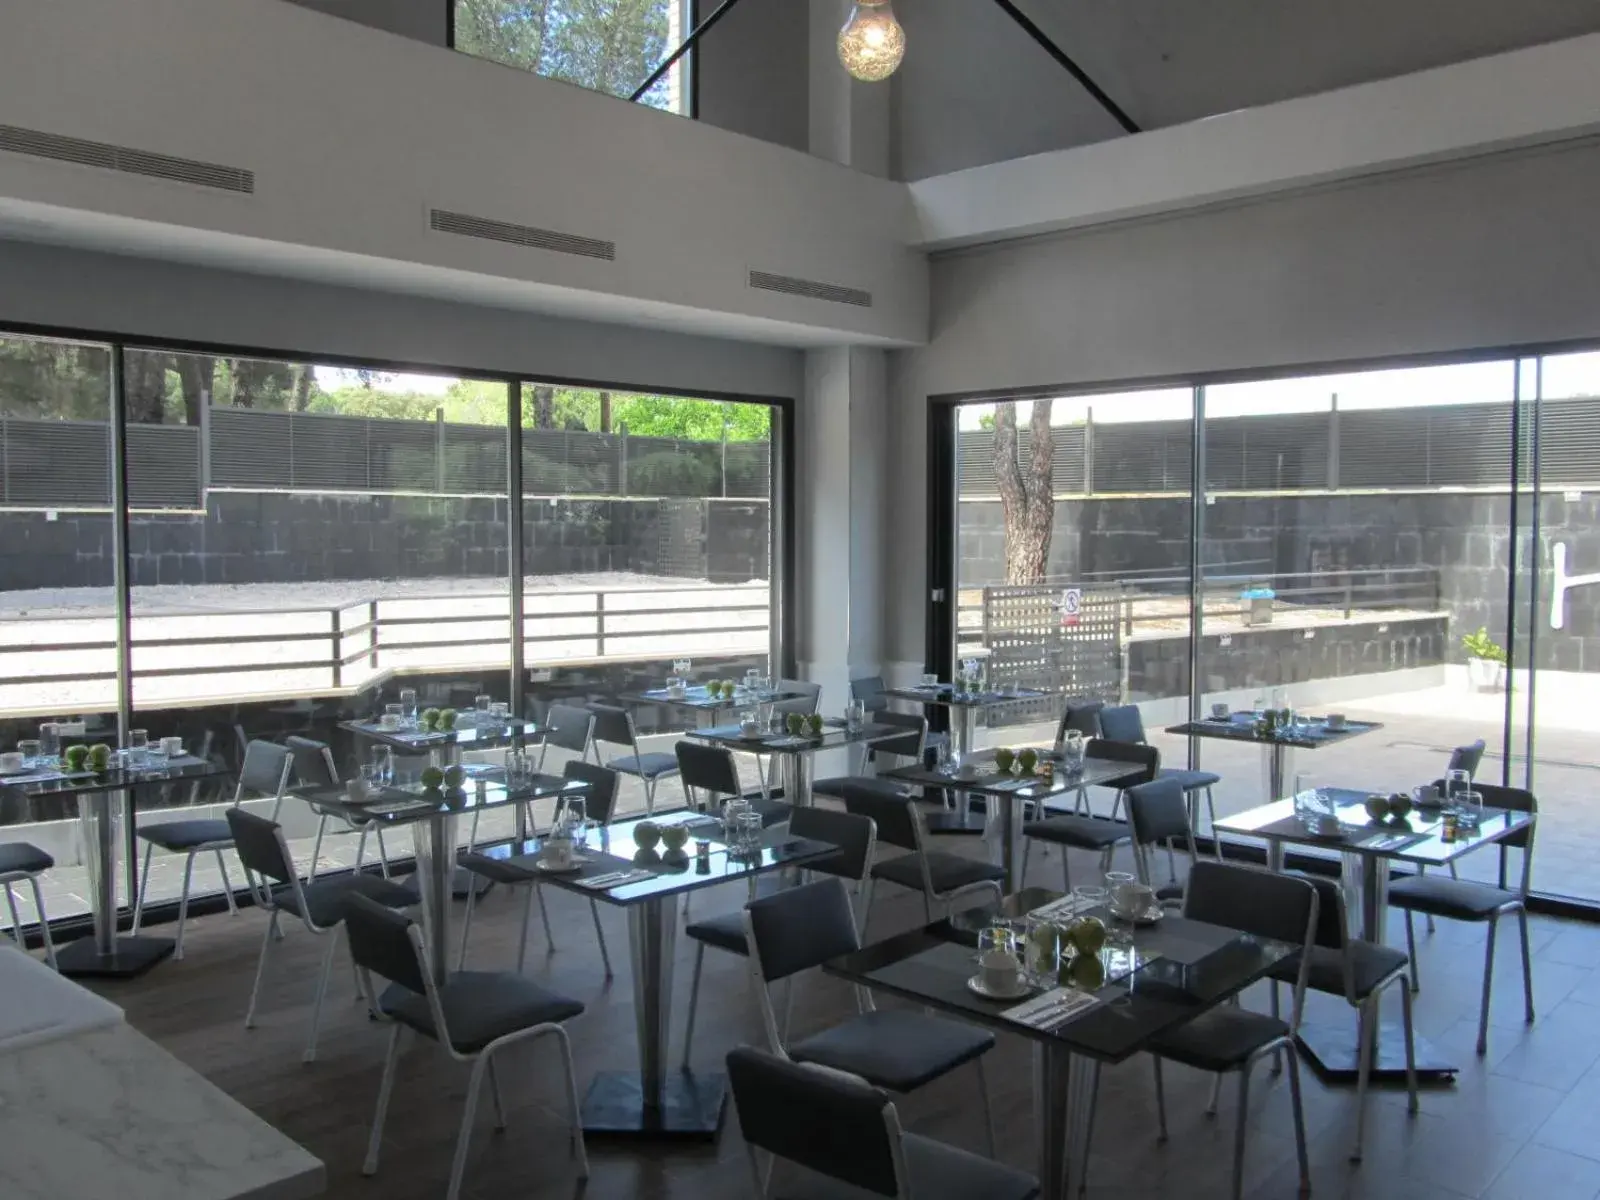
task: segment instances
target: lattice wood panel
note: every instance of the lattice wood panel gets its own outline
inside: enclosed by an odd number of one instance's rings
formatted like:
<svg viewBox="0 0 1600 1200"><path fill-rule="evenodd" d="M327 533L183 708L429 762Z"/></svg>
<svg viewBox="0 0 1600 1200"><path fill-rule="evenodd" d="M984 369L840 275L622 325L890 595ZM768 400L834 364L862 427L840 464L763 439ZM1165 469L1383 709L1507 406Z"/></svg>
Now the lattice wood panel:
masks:
<svg viewBox="0 0 1600 1200"><path fill-rule="evenodd" d="M1003 688L1009 685L1037 688L1061 695L1092 696L1114 702L1120 700L1122 667L1119 628L1122 596L1117 590L1087 585L1002 585L983 589L983 641L989 652L987 674L989 686ZM1059 711L1059 698L992 710L992 723L1012 724L1053 719Z"/></svg>

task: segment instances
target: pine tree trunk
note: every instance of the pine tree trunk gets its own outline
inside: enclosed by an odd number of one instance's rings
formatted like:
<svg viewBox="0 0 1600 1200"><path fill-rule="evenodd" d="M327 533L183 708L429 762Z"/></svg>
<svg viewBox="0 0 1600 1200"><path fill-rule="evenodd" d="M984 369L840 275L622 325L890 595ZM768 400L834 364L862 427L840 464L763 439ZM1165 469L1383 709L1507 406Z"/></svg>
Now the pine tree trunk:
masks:
<svg viewBox="0 0 1600 1200"><path fill-rule="evenodd" d="M1045 581L1054 520L1053 479L1053 436L1050 421L1053 402L1049 399L1032 401L1030 420L1030 441L1026 462L1021 461L1015 401L997 403L994 421L994 469L1002 505L1005 535L1006 583L1011 584L1034 584Z"/></svg>

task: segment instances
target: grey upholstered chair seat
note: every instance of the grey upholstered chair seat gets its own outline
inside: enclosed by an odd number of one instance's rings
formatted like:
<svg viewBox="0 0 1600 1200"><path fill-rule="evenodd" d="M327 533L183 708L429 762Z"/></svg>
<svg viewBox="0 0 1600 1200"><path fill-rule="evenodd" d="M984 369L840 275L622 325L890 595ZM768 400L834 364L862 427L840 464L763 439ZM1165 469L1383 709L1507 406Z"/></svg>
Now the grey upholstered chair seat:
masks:
<svg viewBox="0 0 1600 1200"><path fill-rule="evenodd" d="M232 841L232 831L225 819L189 819L140 826L137 831L138 835L145 840L170 851L181 851L214 844L226 844Z"/></svg>
<svg viewBox="0 0 1600 1200"><path fill-rule="evenodd" d="M460 866L474 874L494 882L511 886L534 882L539 878L539 873L531 864L538 857L534 855L523 856L520 861L495 856L476 851L461 853L458 860Z"/></svg>
<svg viewBox="0 0 1600 1200"><path fill-rule="evenodd" d="M1033 1200L1041 1194L1037 1182L1031 1176L1006 1165L918 1134L902 1133L900 1143L909 1184L908 1195L914 1200ZM783 1200L883 1200L883 1195L811 1172L795 1170L795 1181L780 1180L775 1194Z"/></svg>
<svg viewBox="0 0 1600 1200"><path fill-rule="evenodd" d="M867 794L902 800L913 797L906 785L891 779L866 776L827 777L812 784L812 793L847 799L852 794Z"/></svg>
<svg viewBox="0 0 1600 1200"><path fill-rule="evenodd" d="M456 972L437 992L452 1047L461 1054L475 1054L498 1038L537 1025L563 1021L583 1013L583 1003L546 990L523 975L506 972L467 972ZM396 1021L430 1037L437 1037L427 997L394 983L381 994L378 1008Z"/></svg>
<svg viewBox="0 0 1600 1200"><path fill-rule="evenodd" d="M1257 1050L1291 1034L1290 1026L1281 1019L1230 1005L1223 1005L1209 1011L1155 1040L1151 1047L1153 1053L1198 1069L1213 1072L1226 1072L1241 1067Z"/></svg>
<svg viewBox="0 0 1600 1200"><path fill-rule="evenodd" d="M923 859L927 864L928 876L934 893L946 893L975 884L991 881L1005 881L1004 869L994 864L951 853L933 851L901 855L875 864L871 870L871 878L884 880L919 892L923 890Z"/></svg>
<svg viewBox="0 0 1600 1200"><path fill-rule="evenodd" d="M303 885L298 890L287 885L273 888L273 903L284 911L303 918L322 929L330 928L343 920L348 898L353 895L362 895L385 907L404 908L420 902L414 888L375 875L350 874L327 878Z"/></svg>
<svg viewBox="0 0 1600 1200"><path fill-rule="evenodd" d="M1312 990L1338 995L1345 995L1345 958L1349 960L1355 996L1363 1000L1394 974L1404 969L1408 961L1407 955L1398 949L1350 938L1342 952L1328 946L1317 946L1311 952L1307 983ZM1280 963L1269 972L1270 977L1291 984L1295 981L1299 968L1299 955Z"/></svg>
<svg viewBox="0 0 1600 1200"><path fill-rule="evenodd" d="M0 876L19 872L32 873L42 872L55 866L55 861L49 853L31 844L22 842L0 844Z"/></svg>
<svg viewBox="0 0 1600 1200"><path fill-rule="evenodd" d="M1102 850L1131 839L1132 831L1128 823L1084 816L1064 815L1024 824L1023 831L1025 837L1088 850Z"/></svg>
<svg viewBox="0 0 1600 1200"><path fill-rule="evenodd" d="M1178 768L1161 768L1156 778L1165 779L1175 779L1185 791L1211 787L1221 783L1221 776L1213 772Z"/></svg>
<svg viewBox="0 0 1600 1200"><path fill-rule="evenodd" d="M1395 880L1389 887L1389 902L1398 907L1421 913L1466 921L1481 921L1502 910L1520 904L1519 893L1485 884L1435 875L1418 875Z"/></svg>
<svg viewBox="0 0 1600 1200"><path fill-rule="evenodd" d="M660 752L654 752L621 757L609 760L605 765L613 770L648 779L655 779L678 771L678 761L674 755Z"/></svg>
<svg viewBox="0 0 1600 1200"><path fill-rule="evenodd" d="M688 924L685 929L686 935L695 940L741 956L748 956L748 946L745 930L743 909Z"/></svg>
<svg viewBox="0 0 1600 1200"><path fill-rule="evenodd" d="M898 1010L863 1014L789 1045L789 1055L796 1061L818 1064L860 1076L870 1084L897 1092L912 1091L985 1053L995 1045L995 1035L977 1027L916 1012Z"/></svg>

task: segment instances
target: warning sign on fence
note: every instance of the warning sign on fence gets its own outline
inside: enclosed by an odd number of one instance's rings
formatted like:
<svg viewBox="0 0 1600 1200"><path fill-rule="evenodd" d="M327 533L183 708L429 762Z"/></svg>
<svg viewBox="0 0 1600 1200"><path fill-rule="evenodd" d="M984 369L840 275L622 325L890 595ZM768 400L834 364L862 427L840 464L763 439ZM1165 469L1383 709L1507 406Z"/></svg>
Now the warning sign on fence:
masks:
<svg viewBox="0 0 1600 1200"><path fill-rule="evenodd" d="M1063 591L1061 602L1061 626L1066 627L1076 626L1079 622L1082 606L1082 590L1077 588L1069 588Z"/></svg>

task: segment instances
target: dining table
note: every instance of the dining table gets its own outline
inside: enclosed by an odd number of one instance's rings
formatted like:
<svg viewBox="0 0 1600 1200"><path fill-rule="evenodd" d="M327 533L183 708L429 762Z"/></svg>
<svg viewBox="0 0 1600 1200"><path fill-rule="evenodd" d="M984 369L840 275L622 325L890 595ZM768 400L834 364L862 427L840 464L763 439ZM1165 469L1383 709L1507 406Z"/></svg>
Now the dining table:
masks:
<svg viewBox="0 0 1600 1200"><path fill-rule="evenodd" d="M290 792L354 824L375 823L382 826L421 825L422 833L414 838L416 865L415 875L423 913L428 966L436 981L443 983L449 978L453 937L450 904L458 871L458 822L463 818L508 805L525 805L541 799L583 797L588 790L586 781L537 773L509 780L504 768L483 764L470 764L462 788L447 792L413 783L363 788L358 799L348 785L297 787Z"/></svg>
<svg viewBox="0 0 1600 1200"><path fill-rule="evenodd" d="M821 752L859 746L906 735L905 728L874 723L869 719L853 729L843 719L827 718L818 733L804 732L796 734L775 726L748 733L738 724L709 726L690 731L685 736L739 752L772 755L778 760L783 797L791 806L804 807L811 805L815 755Z"/></svg>
<svg viewBox="0 0 1600 1200"><path fill-rule="evenodd" d="M889 698L909 701L922 705L925 709L942 708L949 710L951 721L951 750L962 761L973 752L977 715L993 708L1022 703L1061 698L1058 693L1021 687L972 691L959 690L946 682L884 689L880 694Z"/></svg>
<svg viewBox="0 0 1600 1200"><path fill-rule="evenodd" d="M713 697L705 685L686 687L680 694L664 687L623 694L619 699L624 703L636 705L650 704L670 707L694 713L698 726L716 725L731 713L761 705L799 699L809 694L792 689L776 688L753 692L740 685L731 697L721 693Z"/></svg>
<svg viewBox="0 0 1600 1200"><path fill-rule="evenodd" d="M1148 1049L1158 1037L1238 995L1300 949L1296 946L1169 914L1151 925L1132 929L1131 945L1104 947L1090 973L1069 967L1065 982L1020 999L992 1000L967 987L976 970L977 935L1000 920L1015 925L1031 913L1048 913L1053 921L1104 912L1050 890L1029 888L990 904L958 912L943 920L887 938L824 964L824 971L848 982L1029 1041L1033 1060L1033 1099L1039 1181L1043 1200L1077 1200L1083 1189L1101 1067L1120 1063Z"/></svg>
<svg viewBox="0 0 1600 1200"><path fill-rule="evenodd" d="M1088 787L1109 785L1130 775L1129 763L1086 757L1072 770L1066 769L1060 752L1044 752L1042 757L1049 760L1055 768L1049 781L1035 774L999 770L991 750L965 761L952 773L918 763L879 772L879 776L923 788L940 788L984 796L987 806L985 837L998 846L998 863L1006 873L1005 889L1009 891L1021 882L1015 875L1021 861L1025 807L1032 803L1041 813L1050 800L1080 793Z"/></svg>
<svg viewBox="0 0 1600 1200"><path fill-rule="evenodd" d="M714 1140L720 1127L727 1094L726 1076L669 1068L673 973L682 899L692 891L742 881L752 889L759 876L800 867L838 852L832 843L791 836L784 824L764 830L756 846L735 851L727 842L722 821L690 808L602 826L578 849L575 870L543 873L542 883L625 910L628 919L639 1070L597 1073L580 1107L586 1136ZM634 834L647 820L658 828L683 824L687 836L710 843L708 854L643 848ZM485 852L538 871L539 846L495 847Z"/></svg>
<svg viewBox="0 0 1600 1200"><path fill-rule="evenodd" d="M56 800L73 800L77 803L92 921L92 936L70 942L57 951L58 970L69 977L130 978L141 975L174 952L174 939L144 935L119 936L118 867L123 861L132 862L136 796L149 788L228 776L231 769L217 762L187 754L169 756L155 752L136 756L116 751L106 771L72 770L55 758L25 765L21 773L0 777L0 788L25 804ZM130 874L126 891L131 902L135 888Z"/></svg>
<svg viewBox="0 0 1600 1200"><path fill-rule="evenodd" d="M1328 717L1298 717L1291 724L1266 730L1258 725L1259 712L1244 711L1227 713L1167 727L1166 733L1198 739L1211 739L1258 744L1266 752L1267 794L1274 797L1284 796L1288 790L1293 751L1312 751L1339 744L1380 729L1382 725L1376 722L1332 719Z"/></svg>
<svg viewBox="0 0 1600 1200"><path fill-rule="evenodd" d="M1295 797L1276 800L1217 820L1214 827L1219 833L1265 840L1269 869L1282 871L1286 847L1293 846L1337 853L1346 894L1357 898L1362 939L1379 944L1387 942L1389 876L1394 863L1422 870L1447 868L1469 854L1495 844L1528 827L1536 818L1525 812L1484 807L1478 828L1447 838L1443 806L1413 807L1404 819L1371 820L1365 808L1366 789L1321 788L1338 818L1338 833L1317 833L1297 815ZM1359 1036L1353 1022L1327 1023L1306 1021L1298 1037L1309 1059L1326 1079L1353 1083L1359 1067ZM1375 1079L1405 1078L1404 1031L1399 1025L1380 1022L1371 1070ZM1437 1082L1451 1079L1459 1069L1421 1036L1414 1038L1417 1077Z"/></svg>

